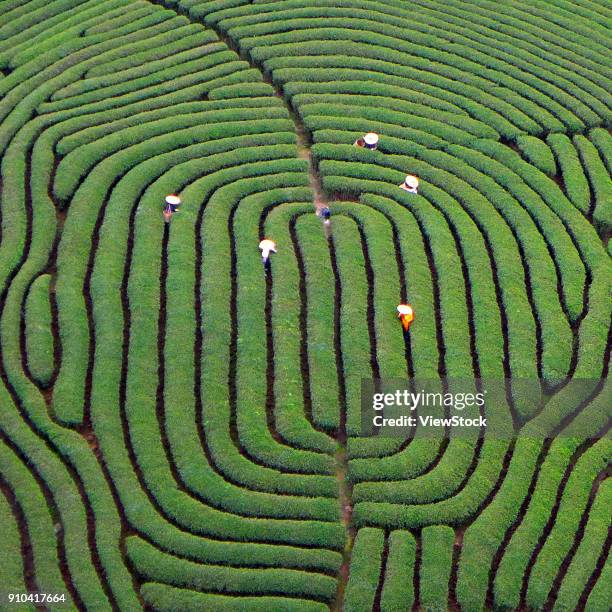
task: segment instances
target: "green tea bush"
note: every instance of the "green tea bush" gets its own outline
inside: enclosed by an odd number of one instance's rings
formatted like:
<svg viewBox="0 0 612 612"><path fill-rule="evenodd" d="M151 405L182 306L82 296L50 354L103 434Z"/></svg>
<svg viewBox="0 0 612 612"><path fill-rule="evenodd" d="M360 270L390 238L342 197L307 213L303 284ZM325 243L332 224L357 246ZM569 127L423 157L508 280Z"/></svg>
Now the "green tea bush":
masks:
<svg viewBox="0 0 612 612"><path fill-rule="evenodd" d="M19 505L27 526L33 564L36 571L37 581L41 588L51 589L55 587L61 592L65 587L59 568L57 544L51 513L44 496L33 475L11 450L3 443L0 452L2 467L3 485L13 492L15 503ZM25 589L21 549L20 534L15 523L15 517L4 495L0 500L3 504L2 522L6 530L6 550L10 551L11 544L15 547L12 555L7 554L6 563L2 563L2 573L7 585L13 584L17 588Z"/></svg>
<svg viewBox="0 0 612 612"><path fill-rule="evenodd" d="M336 447L335 439L315 429L313 422L305 412L305 394L311 393L311 385L307 388L303 373L298 371L301 367L301 317L302 301L305 297L301 292L298 253L292 242L290 227L297 215L310 214L314 216L311 202L293 205L280 203L266 215L263 232L267 236L274 236L278 244L287 245L283 250L284 258L274 258L271 300L272 304L271 321L273 332L274 365L275 423L279 435L293 447L333 454ZM243 200L244 207L256 205L257 199L268 208L274 194L269 192L264 196L257 196ZM338 399L337 395L329 398L333 405ZM320 236L320 226L314 229ZM332 319L320 321L329 324ZM320 318L318 313L313 313L313 317ZM304 192L307 198L311 192ZM237 214L236 223L240 222ZM311 306L318 302L311 302Z"/></svg>
<svg viewBox="0 0 612 612"><path fill-rule="evenodd" d="M264 606L270 609L281 612L323 612L329 609L327 605L310 600L294 598L270 597L257 595L252 597L244 596L237 597L196 592L183 588L177 588L154 582L147 582L142 585L141 592L145 601L157 610L164 611L174 611L178 607L186 612L197 612L202 610L211 609L230 612L238 608L246 612L256 612Z"/></svg>
<svg viewBox="0 0 612 612"><path fill-rule="evenodd" d="M20 535L17 520L5 494L0 499L0 525L3 535L3 547L6 558L0 569L0 579L5 586L12 592L23 592L27 590L24 581L23 559L22 561Z"/></svg>
<svg viewBox="0 0 612 612"><path fill-rule="evenodd" d="M381 557L383 549L384 533L380 530L365 528L359 530L355 539L352 551L349 577L344 600L344 609L348 612L372 610L381 568Z"/></svg>
<svg viewBox="0 0 612 612"><path fill-rule="evenodd" d="M290 99L297 95L330 95L342 96L346 95L389 96L396 100L421 103L431 107L458 113L464 113L492 128L501 135L510 138L516 136L520 131L500 114L490 109L487 105L462 96L447 89L419 81L394 77L387 77L379 72L364 70L363 75L357 70L350 70L334 66L334 62L326 56L319 56L318 62L328 62L334 70L335 80L313 82L314 73L303 68L304 76L300 75L300 80L283 81L283 92ZM289 64L293 58L282 58L283 64ZM402 86L410 84L410 90ZM278 70L273 74L278 78ZM300 63L306 60L300 57ZM313 59L312 64L317 65Z"/></svg>
<svg viewBox="0 0 612 612"><path fill-rule="evenodd" d="M518 137L516 142L522 153L525 157L527 161L549 176L553 177L557 172L557 168L554 156L549 146L542 140L532 136L524 135Z"/></svg>
<svg viewBox="0 0 612 612"><path fill-rule="evenodd" d="M603 159L609 172L612 172L612 138L607 130L600 128L595 128L589 132L589 139L594 143L597 148L599 153Z"/></svg>
<svg viewBox="0 0 612 612"><path fill-rule="evenodd" d="M582 593L597 565L598 560L604 548L608 530L609 518L609 509L611 501L611 481L608 479L603 481L599 487L595 500L591 508L582 538L557 593L555 593L556 606L560 608L566 607L570 609L577 607ZM597 584L592 592L596 597Z"/></svg>
<svg viewBox="0 0 612 612"><path fill-rule="evenodd" d="M51 279L50 275L41 275L31 285L26 302L26 343L28 366L31 374L40 384L45 385L50 381L54 368L54 352L51 325L50 285Z"/></svg>
<svg viewBox="0 0 612 612"><path fill-rule="evenodd" d="M328 243L320 228L321 221L313 214L311 207L307 213L294 218L292 222L306 280L306 327L308 362L310 386L309 390L312 406L312 416L315 423L324 430L330 430L339 426L340 417L338 408L339 398L339 384L336 367L335 341L333 324L335 313L335 281L332 269Z"/></svg>
<svg viewBox="0 0 612 612"><path fill-rule="evenodd" d="M422 556L420 570L420 581L421 587L420 594L420 602L423 610L439 610L444 608L448 599L448 587L451 569L453 549L455 534L451 528L439 525L424 528L421 533L422 541Z"/></svg>
<svg viewBox="0 0 612 612"><path fill-rule="evenodd" d="M389 534L389 549L381 599L381 608L385 610L397 610L410 607L414 601L413 578L416 549L415 539L409 531L394 531Z"/></svg>
<svg viewBox="0 0 612 612"><path fill-rule="evenodd" d="M574 143L591 186L594 205L591 204L590 211L593 216L593 220L600 234L604 235L609 232L612 225L612 180L594 145L584 136L578 135L574 137Z"/></svg>
<svg viewBox="0 0 612 612"><path fill-rule="evenodd" d="M535 606L544 604L553 586L553 581L574 540L581 516L581 509L586 512L586 506L593 482L599 473L604 473L608 462L610 450L610 441L604 438L581 456L567 483L554 525L539 554L531 573L526 599L529 604Z"/></svg>
<svg viewBox="0 0 612 612"><path fill-rule="evenodd" d="M199 564L163 553L137 537L132 537L127 540L127 551L132 563L139 568L140 574L150 580L157 581L192 590L234 594L266 594L275 595L281 593L324 601L332 600L336 586L334 578L309 572L271 568L267 569L236 568Z"/></svg>
<svg viewBox="0 0 612 612"><path fill-rule="evenodd" d="M590 189L577 153L570 139L565 134L552 134L547 138L547 142L555 154L563 179L564 188L570 201L585 215L589 213L590 205Z"/></svg>

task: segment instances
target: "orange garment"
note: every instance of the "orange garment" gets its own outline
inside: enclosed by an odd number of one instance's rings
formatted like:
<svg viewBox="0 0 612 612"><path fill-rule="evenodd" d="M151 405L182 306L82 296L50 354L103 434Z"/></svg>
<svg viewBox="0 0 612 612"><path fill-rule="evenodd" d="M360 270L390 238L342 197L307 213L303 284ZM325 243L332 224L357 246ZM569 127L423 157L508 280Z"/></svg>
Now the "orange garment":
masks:
<svg viewBox="0 0 612 612"><path fill-rule="evenodd" d="M402 313L398 314L398 318L399 318L402 324L403 328L405 332L409 332L408 331L411 325L414 320L414 312L408 312L410 313L406 313L402 314Z"/></svg>

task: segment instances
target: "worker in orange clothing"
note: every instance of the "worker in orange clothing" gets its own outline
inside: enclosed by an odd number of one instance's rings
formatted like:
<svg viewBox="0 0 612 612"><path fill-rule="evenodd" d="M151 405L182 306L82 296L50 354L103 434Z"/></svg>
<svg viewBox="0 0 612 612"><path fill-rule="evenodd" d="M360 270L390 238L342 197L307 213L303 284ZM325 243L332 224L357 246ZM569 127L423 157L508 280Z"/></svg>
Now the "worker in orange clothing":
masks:
<svg viewBox="0 0 612 612"><path fill-rule="evenodd" d="M408 332L411 325L414 320L414 312L412 307L408 304L401 304L397 306L398 318L400 319L403 328L405 332Z"/></svg>

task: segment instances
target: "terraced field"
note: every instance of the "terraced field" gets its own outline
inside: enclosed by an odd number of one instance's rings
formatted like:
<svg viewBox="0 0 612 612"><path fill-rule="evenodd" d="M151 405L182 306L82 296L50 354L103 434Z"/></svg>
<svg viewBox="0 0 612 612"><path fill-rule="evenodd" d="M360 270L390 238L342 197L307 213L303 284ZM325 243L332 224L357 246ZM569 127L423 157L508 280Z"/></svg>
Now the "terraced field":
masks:
<svg viewBox="0 0 612 612"><path fill-rule="evenodd" d="M40 609L121 610L466 610L608 610L611 600L610 525L612 502L609 370L611 339L612 138L610 134L610 4L596 0L414 0L155 0L0 0L0 529L0 609L10 609L8 593L65 593L66 602ZM506 404L500 413L521 432L513 439L474 436L460 439L362 437L361 378L507 378ZM257 243L266 235L279 245L268 273L263 273ZM417 319L404 336L394 312L399 302L411 302ZM184 202L168 225L161 215L162 201L173 192ZM540 379L541 393L524 397L510 380ZM381 134L376 152L352 144L369 130ZM421 178L418 196L397 188L408 172ZM326 204L333 214L327 231L315 211ZM586 379L580 399L569 379ZM545 438L532 434L543 424L554 432Z"/></svg>

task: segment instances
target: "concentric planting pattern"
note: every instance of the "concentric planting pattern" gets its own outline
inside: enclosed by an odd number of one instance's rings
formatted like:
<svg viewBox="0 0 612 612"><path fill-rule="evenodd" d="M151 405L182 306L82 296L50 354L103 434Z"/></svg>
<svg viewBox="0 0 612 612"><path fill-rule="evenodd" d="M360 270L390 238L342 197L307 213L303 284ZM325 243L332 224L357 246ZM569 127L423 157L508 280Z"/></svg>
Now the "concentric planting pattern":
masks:
<svg viewBox="0 0 612 612"><path fill-rule="evenodd" d="M0 378L0 593L66 593L65 609L97 610L431 610L462 609L608 610L610 599L610 400L598 385L580 406L559 380L606 378L609 368L612 204L610 113L610 6L597 0L444 0L209 0L0 0ZM408 377L541 378L543 396L526 398L507 392L507 415L519 426L554 419L556 436L545 438L435 440L417 436L404 440L360 437L360 379ZM394 308L410 302L417 318L404 338ZM257 243L271 236L279 247L264 275ZM160 214L164 196L178 193L183 203L168 225ZM377 151L352 146L355 139L369 131L381 134ZM421 179L418 196L397 188L408 172ZM325 231L312 203L332 209L331 231Z"/></svg>

